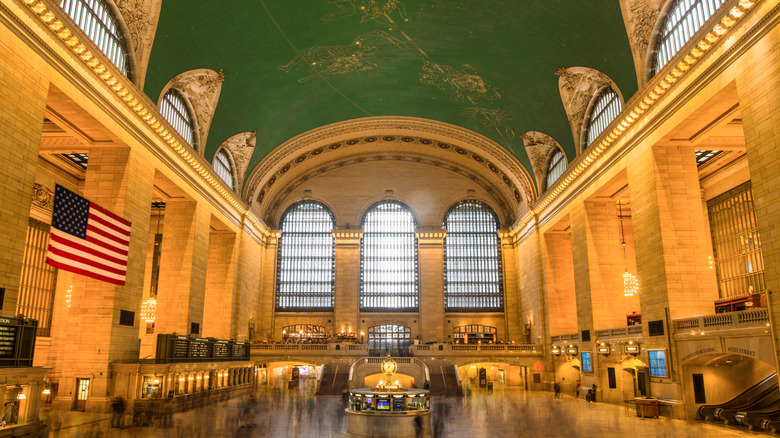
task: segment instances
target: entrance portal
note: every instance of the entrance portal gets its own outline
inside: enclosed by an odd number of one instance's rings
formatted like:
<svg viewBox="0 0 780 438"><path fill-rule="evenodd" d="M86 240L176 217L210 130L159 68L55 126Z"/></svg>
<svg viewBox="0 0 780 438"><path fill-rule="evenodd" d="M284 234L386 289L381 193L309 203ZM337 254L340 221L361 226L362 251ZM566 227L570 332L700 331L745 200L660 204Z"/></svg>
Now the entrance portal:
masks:
<svg viewBox="0 0 780 438"><path fill-rule="evenodd" d="M395 356L410 356L411 331L409 327L394 325L380 325L368 328L368 343L369 355L376 356L389 354Z"/></svg>

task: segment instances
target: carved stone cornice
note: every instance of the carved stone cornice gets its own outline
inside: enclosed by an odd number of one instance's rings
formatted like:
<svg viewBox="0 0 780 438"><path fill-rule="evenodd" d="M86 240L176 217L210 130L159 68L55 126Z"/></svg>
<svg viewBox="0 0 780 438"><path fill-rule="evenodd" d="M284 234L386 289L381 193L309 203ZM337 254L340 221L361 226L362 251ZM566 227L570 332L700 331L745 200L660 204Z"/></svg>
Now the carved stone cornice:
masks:
<svg viewBox="0 0 780 438"><path fill-rule="evenodd" d="M380 139L384 141L398 141L470 156L497 174L510 186L517 186L517 202L524 204L524 209L537 198L529 173L509 151L485 137L462 128L439 122L409 117L371 117L342 122L315 129L291 139L275 149L252 170L243 194L244 199L259 210L269 187L293 166L302 162L310 156L359 144L375 142Z"/></svg>
<svg viewBox="0 0 780 438"><path fill-rule="evenodd" d="M224 73L206 69L197 69L182 73L173 78L161 91L160 99L170 88L174 88L186 96L194 112L193 116L196 117L197 149L202 156L206 144L211 122L218 102L222 84L224 80Z"/></svg>
<svg viewBox="0 0 780 438"><path fill-rule="evenodd" d="M352 246L359 246L364 233L363 230L357 229L344 229L338 228L332 230L332 234L334 238L337 247Z"/></svg>
<svg viewBox="0 0 780 438"><path fill-rule="evenodd" d="M441 228L418 228L415 233L419 246L433 246L441 248L443 246L443 242L447 234L447 231Z"/></svg>
<svg viewBox="0 0 780 438"><path fill-rule="evenodd" d="M582 67L561 67L554 73L559 76L558 84L561 97L572 132L576 150L578 154L584 149L583 140L583 126L590 104L598 92L608 86L620 94L618 87L608 76L601 72L590 68Z"/></svg>

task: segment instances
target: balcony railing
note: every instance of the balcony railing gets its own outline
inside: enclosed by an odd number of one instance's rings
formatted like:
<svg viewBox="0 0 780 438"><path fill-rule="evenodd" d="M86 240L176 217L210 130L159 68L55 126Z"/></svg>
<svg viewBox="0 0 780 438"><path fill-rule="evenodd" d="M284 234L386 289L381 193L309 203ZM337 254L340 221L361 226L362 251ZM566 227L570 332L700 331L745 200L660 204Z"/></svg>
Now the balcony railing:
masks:
<svg viewBox="0 0 780 438"><path fill-rule="evenodd" d="M673 322L677 333L683 333L687 331L722 329L727 329L763 326L769 324L769 316L767 308L758 308L748 310L701 316L690 318L678 319Z"/></svg>
<svg viewBox="0 0 780 438"><path fill-rule="evenodd" d="M633 325L631 326L622 326L622 327L600 330L596 330L597 340L601 340L611 338L638 337L642 335L642 325Z"/></svg>
<svg viewBox="0 0 780 438"><path fill-rule="evenodd" d="M562 342L579 341L579 334L577 333L569 333L571 334L556 335L551 337L551 341L554 343L558 342Z"/></svg>

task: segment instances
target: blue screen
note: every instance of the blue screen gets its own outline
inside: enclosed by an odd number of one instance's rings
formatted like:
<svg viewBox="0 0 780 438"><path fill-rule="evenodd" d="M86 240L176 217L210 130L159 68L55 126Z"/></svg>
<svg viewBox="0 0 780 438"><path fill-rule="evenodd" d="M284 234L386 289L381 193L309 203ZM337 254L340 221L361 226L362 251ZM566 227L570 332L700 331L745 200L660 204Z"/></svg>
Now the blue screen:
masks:
<svg viewBox="0 0 780 438"><path fill-rule="evenodd" d="M389 410L390 408L390 401L387 399L378 399L377 402L377 410Z"/></svg>
<svg viewBox="0 0 780 438"><path fill-rule="evenodd" d="M665 350L652 350L648 351L649 357L650 375L656 377L667 377L667 373L665 355Z"/></svg>
<svg viewBox="0 0 780 438"><path fill-rule="evenodd" d="M581 353L582 371L585 372L592 372L591 353L589 352L583 352Z"/></svg>

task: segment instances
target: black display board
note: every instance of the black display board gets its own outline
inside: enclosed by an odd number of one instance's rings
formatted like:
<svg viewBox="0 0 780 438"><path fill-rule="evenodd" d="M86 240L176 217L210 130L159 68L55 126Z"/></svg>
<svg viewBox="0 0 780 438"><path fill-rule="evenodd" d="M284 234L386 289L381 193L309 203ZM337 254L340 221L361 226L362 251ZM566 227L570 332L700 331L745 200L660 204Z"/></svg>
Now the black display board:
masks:
<svg viewBox="0 0 780 438"><path fill-rule="evenodd" d="M37 320L21 318L14 318L0 317L0 367L28 367L32 366L34 352L37 327Z"/></svg>
<svg viewBox="0 0 780 438"><path fill-rule="evenodd" d="M209 338L201 338L171 334L158 334L157 341L156 363L214 362L221 361L249 361L250 344L246 342L239 342Z"/></svg>

